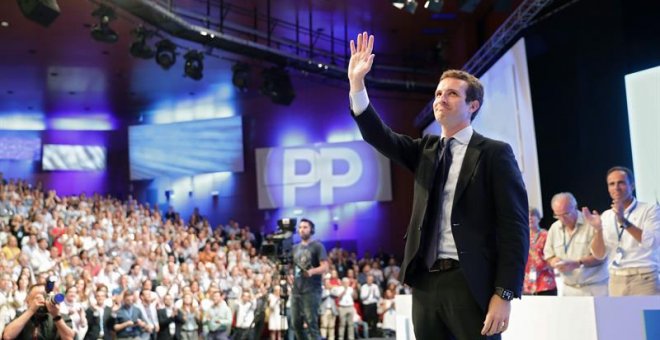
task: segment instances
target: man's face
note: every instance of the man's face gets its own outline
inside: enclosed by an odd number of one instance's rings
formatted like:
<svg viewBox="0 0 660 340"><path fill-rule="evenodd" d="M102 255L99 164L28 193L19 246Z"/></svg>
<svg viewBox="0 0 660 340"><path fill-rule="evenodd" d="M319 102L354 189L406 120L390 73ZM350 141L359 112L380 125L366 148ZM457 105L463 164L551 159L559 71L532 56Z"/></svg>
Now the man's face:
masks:
<svg viewBox="0 0 660 340"><path fill-rule="evenodd" d="M212 299L214 304L219 304L221 301L221 294L218 292L214 292L213 296L212 294Z"/></svg>
<svg viewBox="0 0 660 340"><path fill-rule="evenodd" d="M141 294L141 298L144 303L147 304L151 303L151 296L150 292L146 291L143 291Z"/></svg>
<svg viewBox="0 0 660 340"><path fill-rule="evenodd" d="M135 297L134 294L130 293L125 293L124 296L123 302L125 306L130 306L134 304Z"/></svg>
<svg viewBox="0 0 660 340"><path fill-rule="evenodd" d="M76 301L77 300L78 292L77 288L71 288L67 291L66 296L66 300L70 303L72 303Z"/></svg>
<svg viewBox="0 0 660 340"><path fill-rule="evenodd" d="M560 221L563 225L567 225L572 226L576 224L577 218L577 213L576 208L572 206L569 200L565 198L561 198L556 201L552 206L553 213L554 217Z"/></svg>
<svg viewBox="0 0 660 340"><path fill-rule="evenodd" d="M627 174L623 171L616 170L610 173L607 178L608 191L612 200L619 201L625 201L632 198L632 193L634 189L634 184L630 183Z"/></svg>
<svg viewBox="0 0 660 340"><path fill-rule="evenodd" d="M173 302L173 297L170 295L168 294L164 296L163 301L166 307L172 306Z"/></svg>
<svg viewBox="0 0 660 340"><path fill-rule="evenodd" d="M298 229L300 236L303 240L306 240L310 238L311 236L311 226L308 222L304 221L299 223L299 229Z"/></svg>
<svg viewBox="0 0 660 340"><path fill-rule="evenodd" d="M101 290L95 293L95 298L97 302L98 305L103 305L106 299L106 292Z"/></svg>
<svg viewBox="0 0 660 340"><path fill-rule="evenodd" d="M28 301L33 301L34 299L38 299L42 301L44 300L45 291L45 287L43 286L37 286L32 288L29 294Z"/></svg>
<svg viewBox="0 0 660 340"><path fill-rule="evenodd" d="M437 87L433 104L434 114L436 121L440 122L443 127L450 128L470 123L472 113L478 109L479 104L476 100L466 104L466 92L469 84L466 81L454 78L446 78L441 80Z"/></svg>

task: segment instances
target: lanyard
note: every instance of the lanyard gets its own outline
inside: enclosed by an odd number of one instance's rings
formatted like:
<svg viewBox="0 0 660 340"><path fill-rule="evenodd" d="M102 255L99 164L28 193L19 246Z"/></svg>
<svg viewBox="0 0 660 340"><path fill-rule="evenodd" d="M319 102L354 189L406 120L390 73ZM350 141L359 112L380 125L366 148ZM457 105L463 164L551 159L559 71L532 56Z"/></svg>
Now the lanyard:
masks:
<svg viewBox="0 0 660 340"><path fill-rule="evenodd" d="M566 241L566 226L564 226L563 235L563 242L565 254L566 255L568 250L571 243L578 231L578 226L576 223L575 229L568 242L567 244Z"/></svg>
<svg viewBox="0 0 660 340"><path fill-rule="evenodd" d="M613 224L618 237L618 244L620 244L622 236L625 230L624 228L619 228L618 226L618 222L616 218L616 212L614 215L614 224ZM632 212L633 212L637 205L637 201L635 199L634 203L630 209L625 217L624 216L625 220L628 220Z"/></svg>

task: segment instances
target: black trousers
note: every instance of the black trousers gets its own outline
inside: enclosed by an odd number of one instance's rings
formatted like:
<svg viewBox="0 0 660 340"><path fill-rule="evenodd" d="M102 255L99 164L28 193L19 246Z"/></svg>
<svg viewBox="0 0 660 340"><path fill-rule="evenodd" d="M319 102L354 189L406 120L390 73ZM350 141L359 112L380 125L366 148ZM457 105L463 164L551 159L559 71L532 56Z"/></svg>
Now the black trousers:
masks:
<svg viewBox="0 0 660 340"><path fill-rule="evenodd" d="M426 273L417 276L418 278L413 289L412 315L415 335L417 339L454 340L471 340L478 339L501 340L500 334L489 337L481 335L486 314L477 303L469 289L468 284L460 268L456 268L447 271Z"/></svg>
<svg viewBox="0 0 660 340"><path fill-rule="evenodd" d="M377 308L377 302L372 304L362 304L363 310L363 320L368 323L370 333L375 335L378 333L377 330L378 317Z"/></svg>

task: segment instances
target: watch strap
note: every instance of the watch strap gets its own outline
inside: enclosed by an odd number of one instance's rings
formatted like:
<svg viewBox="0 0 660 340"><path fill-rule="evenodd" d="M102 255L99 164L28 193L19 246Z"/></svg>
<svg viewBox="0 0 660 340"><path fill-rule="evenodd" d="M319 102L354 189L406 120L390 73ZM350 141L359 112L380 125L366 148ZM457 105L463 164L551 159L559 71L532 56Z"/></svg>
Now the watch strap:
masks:
<svg viewBox="0 0 660 340"><path fill-rule="evenodd" d="M495 294L496 294L501 298L507 301L509 301L513 300L514 296L514 294L511 290L500 287L496 287L495 290Z"/></svg>

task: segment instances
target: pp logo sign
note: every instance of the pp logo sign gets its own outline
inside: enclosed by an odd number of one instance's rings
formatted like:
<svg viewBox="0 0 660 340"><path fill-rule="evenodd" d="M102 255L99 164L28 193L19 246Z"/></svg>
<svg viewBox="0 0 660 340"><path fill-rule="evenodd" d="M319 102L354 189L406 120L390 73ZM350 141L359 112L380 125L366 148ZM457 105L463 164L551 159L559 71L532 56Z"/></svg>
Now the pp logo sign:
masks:
<svg viewBox="0 0 660 340"><path fill-rule="evenodd" d="M283 207L292 207L328 205L359 201L384 200L391 200L391 185L389 161L364 142L342 143L315 145L301 147L257 149L256 154L259 208L264 209Z"/></svg>

